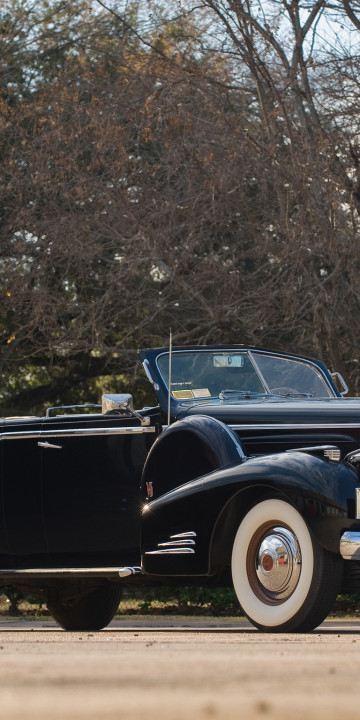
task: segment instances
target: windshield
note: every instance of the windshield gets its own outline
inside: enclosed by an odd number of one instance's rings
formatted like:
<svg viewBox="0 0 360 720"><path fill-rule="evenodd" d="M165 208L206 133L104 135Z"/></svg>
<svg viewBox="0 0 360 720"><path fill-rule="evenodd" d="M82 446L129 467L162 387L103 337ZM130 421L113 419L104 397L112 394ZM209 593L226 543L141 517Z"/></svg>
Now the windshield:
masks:
<svg viewBox="0 0 360 720"><path fill-rule="evenodd" d="M334 396L325 379L318 368L310 362L257 352L243 351L189 350L191 351L173 351L171 363L171 394L177 400L190 400L217 397L224 399L228 397L266 395L321 397ZM165 353L157 358L158 368L166 385L169 385L169 354Z"/></svg>

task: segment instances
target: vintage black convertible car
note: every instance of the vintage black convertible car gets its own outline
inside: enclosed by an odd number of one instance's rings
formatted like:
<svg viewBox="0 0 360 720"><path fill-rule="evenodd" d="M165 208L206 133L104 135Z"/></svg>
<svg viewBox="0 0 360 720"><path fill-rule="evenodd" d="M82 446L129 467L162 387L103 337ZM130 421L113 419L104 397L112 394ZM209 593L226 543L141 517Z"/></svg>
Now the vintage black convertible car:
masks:
<svg viewBox="0 0 360 720"><path fill-rule="evenodd" d="M49 408L46 417L4 418L1 423L0 585L15 585L43 595L53 616L66 629L98 629L111 622L125 583L214 585L232 582L241 607L253 624L265 631L305 631L315 628L328 614L340 589L360 590L360 399L344 399L347 389L339 373L330 373L324 364L314 359L235 345L164 348L141 351L140 358L159 405L134 411L131 395L104 395L101 408L90 414L88 408Z"/></svg>

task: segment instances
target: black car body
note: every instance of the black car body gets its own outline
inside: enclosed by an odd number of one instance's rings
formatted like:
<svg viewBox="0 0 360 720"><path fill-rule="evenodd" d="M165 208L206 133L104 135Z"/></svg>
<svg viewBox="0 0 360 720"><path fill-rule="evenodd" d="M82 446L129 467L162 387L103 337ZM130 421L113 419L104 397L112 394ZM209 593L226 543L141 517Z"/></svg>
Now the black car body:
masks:
<svg viewBox="0 0 360 720"><path fill-rule="evenodd" d="M345 399L346 387L340 375L330 373L324 364L310 358L238 346L164 348L141 351L140 357L159 404L135 412L130 395L104 396L101 412L73 412L73 408L50 409L45 417L6 418L1 421L1 461L0 584L14 584L43 594L54 617L67 629L96 629L108 624L116 610L124 583L160 583L199 584L232 582L243 610L258 628L273 631L301 631L312 629L326 617L340 589L357 590L360 584L360 483L357 470L360 462L360 398Z"/></svg>

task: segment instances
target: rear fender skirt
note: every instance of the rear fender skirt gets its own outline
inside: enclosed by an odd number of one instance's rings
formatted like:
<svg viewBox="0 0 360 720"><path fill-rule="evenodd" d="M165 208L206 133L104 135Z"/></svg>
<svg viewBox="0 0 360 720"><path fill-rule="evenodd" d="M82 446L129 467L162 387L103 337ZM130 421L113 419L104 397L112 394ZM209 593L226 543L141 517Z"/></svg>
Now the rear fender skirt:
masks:
<svg viewBox="0 0 360 720"><path fill-rule="evenodd" d="M214 566L231 545L236 530L244 515L250 507L266 497L281 497L297 507L322 546L330 551L339 552L339 539L341 531L360 523L355 520L355 491L358 481L356 472L344 463L336 463L301 452L293 452L248 459L201 476L174 489L146 505L143 511L142 542L142 561L145 572L160 574L209 574L214 572ZM193 554L158 554L152 553L159 545L175 535L190 531L196 533L196 543Z"/></svg>

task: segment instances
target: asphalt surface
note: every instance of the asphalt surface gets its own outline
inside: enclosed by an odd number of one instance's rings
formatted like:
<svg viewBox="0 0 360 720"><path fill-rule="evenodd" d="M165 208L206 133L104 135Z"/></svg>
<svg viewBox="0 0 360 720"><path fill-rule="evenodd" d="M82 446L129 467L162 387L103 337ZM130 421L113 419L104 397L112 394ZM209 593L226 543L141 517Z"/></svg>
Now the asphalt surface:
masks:
<svg viewBox="0 0 360 720"><path fill-rule="evenodd" d="M97 633L83 632L68 633L60 630L52 620L19 621L8 619L0 620L0 715L7 720L61 720L138 720L230 720L267 718L275 720L358 720L360 713L360 622L329 620L313 632L306 634L261 634L244 621L188 620L167 617L156 621L140 620L114 621L108 628Z"/></svg>

